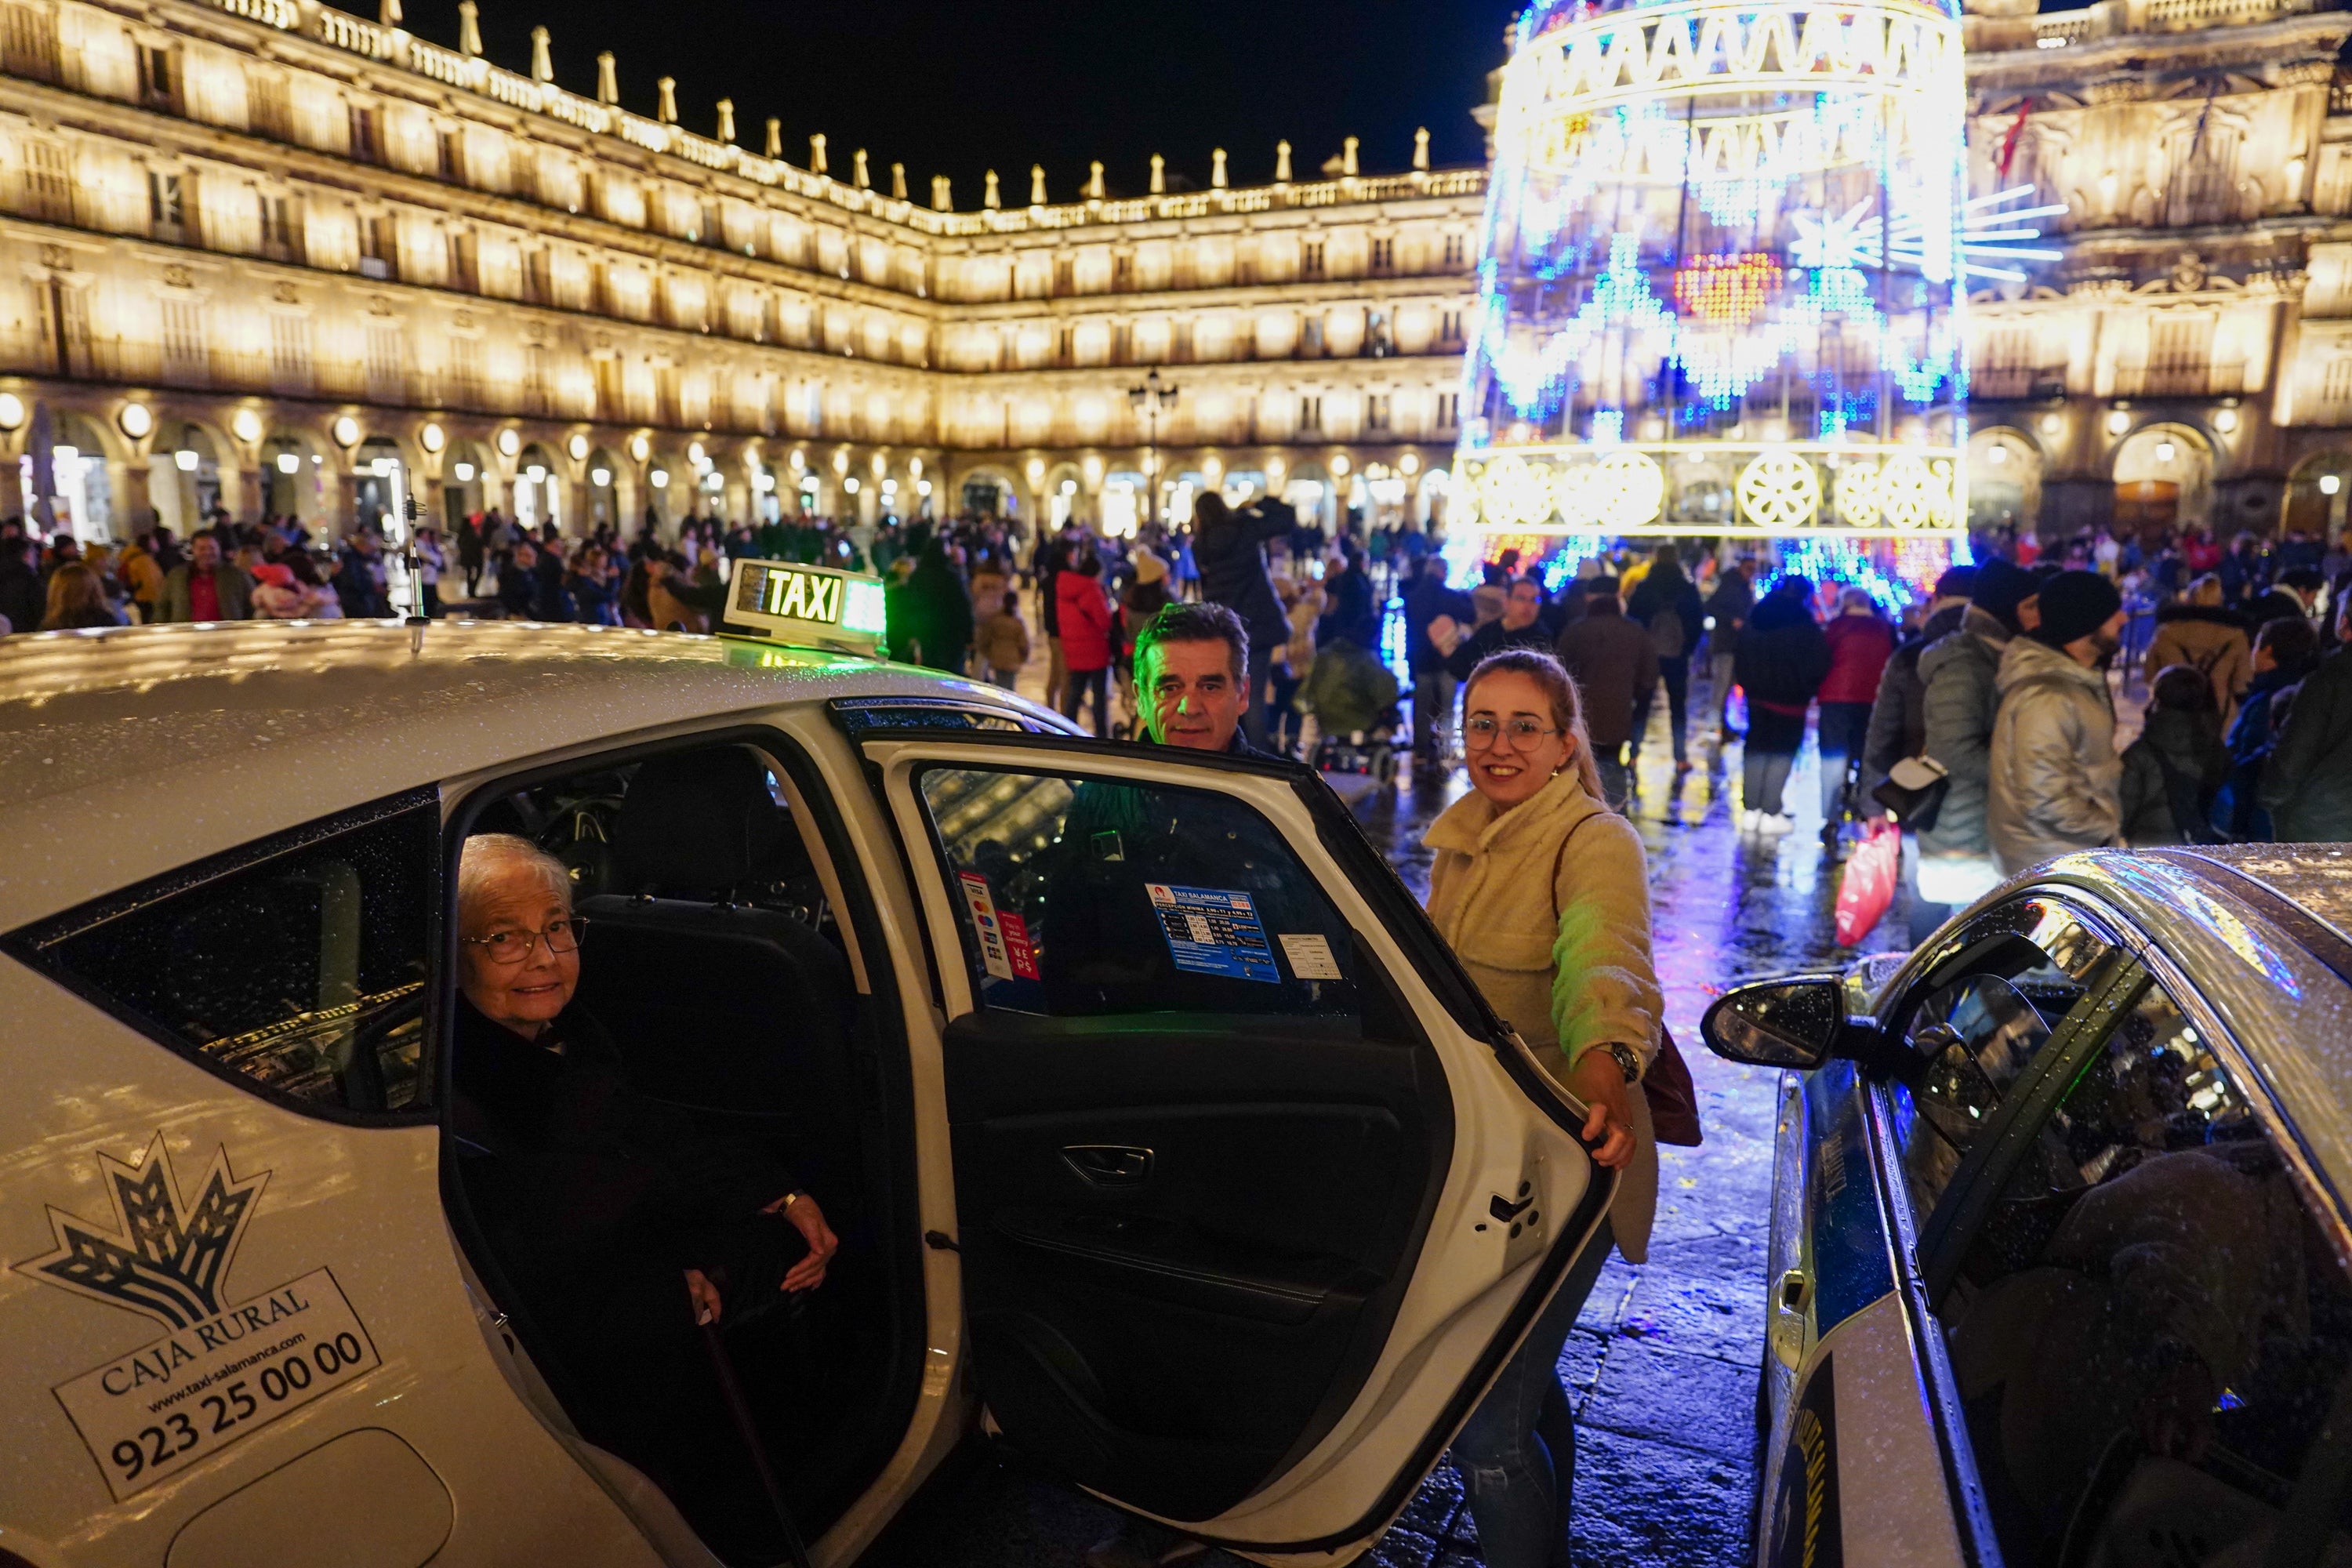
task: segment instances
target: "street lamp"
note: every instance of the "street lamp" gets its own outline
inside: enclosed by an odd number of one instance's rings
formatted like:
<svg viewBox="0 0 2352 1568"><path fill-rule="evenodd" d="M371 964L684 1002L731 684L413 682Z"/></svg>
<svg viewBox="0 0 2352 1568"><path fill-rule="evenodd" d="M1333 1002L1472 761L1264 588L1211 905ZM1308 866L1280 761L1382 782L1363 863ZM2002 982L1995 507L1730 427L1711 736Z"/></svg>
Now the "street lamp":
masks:
<svg viewBox="0 0 2352 1568"><path fill-rule="evenodd" d="M1158 419L1162 413L1172 409L1181 390L1173 384L1164 384L1157 366L1150 369L1144 383L1129 389L1131 403L1147 423L1145 466L1147 483L1147 517L1156 523L1159 520L1158 458L1156 448Z"/></svg>

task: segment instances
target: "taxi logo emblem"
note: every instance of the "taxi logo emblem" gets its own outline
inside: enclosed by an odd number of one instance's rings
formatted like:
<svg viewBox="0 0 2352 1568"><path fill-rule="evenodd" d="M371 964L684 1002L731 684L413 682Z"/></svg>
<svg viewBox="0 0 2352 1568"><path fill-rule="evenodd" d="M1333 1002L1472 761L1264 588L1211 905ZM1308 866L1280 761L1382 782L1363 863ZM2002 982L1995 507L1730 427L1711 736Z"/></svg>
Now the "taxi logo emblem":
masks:
<svg viewBox="0 0 2352 1568"><path fill-rule="evenodd" d="M114 1216L110 1232L50 1206L47 1213L58 1249L16 1266L50 1284L142 1314L177 1331L221 1314L220 1289L270 1172L236 1178L224 1148L218 1149L192 1204L184 1202L160 1131L145 1152L128 1164L100 1151L97 1157Z"/></svg>

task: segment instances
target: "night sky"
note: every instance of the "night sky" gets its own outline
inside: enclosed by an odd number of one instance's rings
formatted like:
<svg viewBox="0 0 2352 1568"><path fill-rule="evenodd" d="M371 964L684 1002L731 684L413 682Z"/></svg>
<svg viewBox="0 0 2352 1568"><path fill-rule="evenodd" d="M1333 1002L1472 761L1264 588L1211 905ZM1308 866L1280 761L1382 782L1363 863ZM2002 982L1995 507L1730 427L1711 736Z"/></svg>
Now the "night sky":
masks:
<svg viewBox="0 0 2352 1568"><path fill-rule="evenodd" d="M906 163L910 196L927 202L932 174L951 175L958 209L979 206L985 169L999 171L1006 205L1026 204L1030 165L1045 164L1049 200L1076 199L1090 159L1102 159L1111 195L1143 194L1152 152L1168 156L1171 189L1209 185L1212 148L1225 146L1235 186L1269 182L1278 139L1294 143L1294 177L1307 180L1354 133L1366 174L1409 168L1415 126L1429 127L1437 167L1483 163L1483 138L1469 111L1485 98L1485 74L1502 61L1502 32L1516 7L1490 0L1186 0L1162 5L1010 0L995 5L897 5L846 0L480 0L484 51L497 64L527 72L532 26L550 26L558 84L593 95L598 51L616 53L623 104L650 117L659 76L676 77L680 122L709 135L719 97L735 100L739 141L758 151L768 117L782 118L786 159L804 166L812 132L828 135L833 174L846 180L854 149L869 149L875 184L887 188L890 163ZM433 42L457 43L457 0L404 0L406 26ZM348 9L373 16L366 0L341 0Z"/></svg>

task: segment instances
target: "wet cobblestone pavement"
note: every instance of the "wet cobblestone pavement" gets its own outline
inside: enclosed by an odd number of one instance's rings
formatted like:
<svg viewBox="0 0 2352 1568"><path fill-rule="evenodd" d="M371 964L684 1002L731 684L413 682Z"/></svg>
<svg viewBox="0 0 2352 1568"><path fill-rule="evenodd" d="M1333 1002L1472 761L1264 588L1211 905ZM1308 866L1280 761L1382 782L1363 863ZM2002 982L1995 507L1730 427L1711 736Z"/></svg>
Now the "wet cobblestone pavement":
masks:
<svg viewBox="0 0 2352 1568"><path fill-rule="evenodd" d="M1862 950L1840 950L1832 939L1837 861L1820 847L1817 773L1810 744L1787 788L1796 830L1779 839L1742 837L1736 827L1739 744L1718 755L1700 715L1710 710L1693 690L1693 772L1675 781L1660 711L1642 759L1634 813L1650 856L1656 960L1667 998L1668 1018L1697 1087L1706 1142L1700 1148L1662 1150L1662 1193L1650 1260L1640 1267L1612 1258L1568 1343L1561 1366L1580 1426L1575 1534L1579 1568L1634 1564L1719 1565L1748 1561L1758 1467L1757 1419L1776 1075L1719 1062L1698 1041L1698 1016L1724 986L1749 977L1843 962L1856 952L1902 946L1908 914L1900 900ZM986 1465L942 1498L914 1561L951 1568L1002 1564L1069 1568L1118 1523L1113 1512L1065 1489ZM1452 1467L1441 1466L1367 1560L1384 1568L1472 1568L1482 1560ZM1458 770L1442 784L1370 790L1354 802L1359 817L1417 895L1425 890L1429 857L1419 842L1426 824L1467 785ZM1206 1568L1237 1568L1234 1559L1213 1552Z"/></svg>

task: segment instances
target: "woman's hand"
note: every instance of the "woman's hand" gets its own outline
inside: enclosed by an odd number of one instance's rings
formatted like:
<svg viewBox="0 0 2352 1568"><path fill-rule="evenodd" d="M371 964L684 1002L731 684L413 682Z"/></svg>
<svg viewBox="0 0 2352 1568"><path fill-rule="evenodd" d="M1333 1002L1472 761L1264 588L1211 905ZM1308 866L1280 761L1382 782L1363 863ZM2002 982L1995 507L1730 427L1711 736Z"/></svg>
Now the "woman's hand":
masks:
<svg viewBox="0 0 2352 1568"><path fill-rule="evenodd" d="M689 1268L685 1271L685 1278L698 1326L709 1326L719 1321L722 1309L722 1300L718 1288L698 1269Z"/></svg>
<svg viewBox="0 0 2352 1568"><path fill-rule="evenodd" d="M838 1239L830 1229L815 1199L803 1193L780 1202L782 1215L801 1231L810 1249L784 1276L781 1288L787 1292L812 1289L824 1282L831 1258L838 1251ZM769 1212L779 1212L779 1205L771 1205Z"/></svg>
<svg viewBox="0 0 2352 1568"><path fill-rule="evenodd" d="M1630 1128L1630 1094L1634 1087L1626 1083L1618 1061L1608 1050L1596 1048L1586 1051L1572 1067L1568 1087L1591 1108L1581 1134L1593 1147L1592 1154L1598 1163L1611 1169L1622 1169L1630 1163L1636 1144Z"/></svg>

